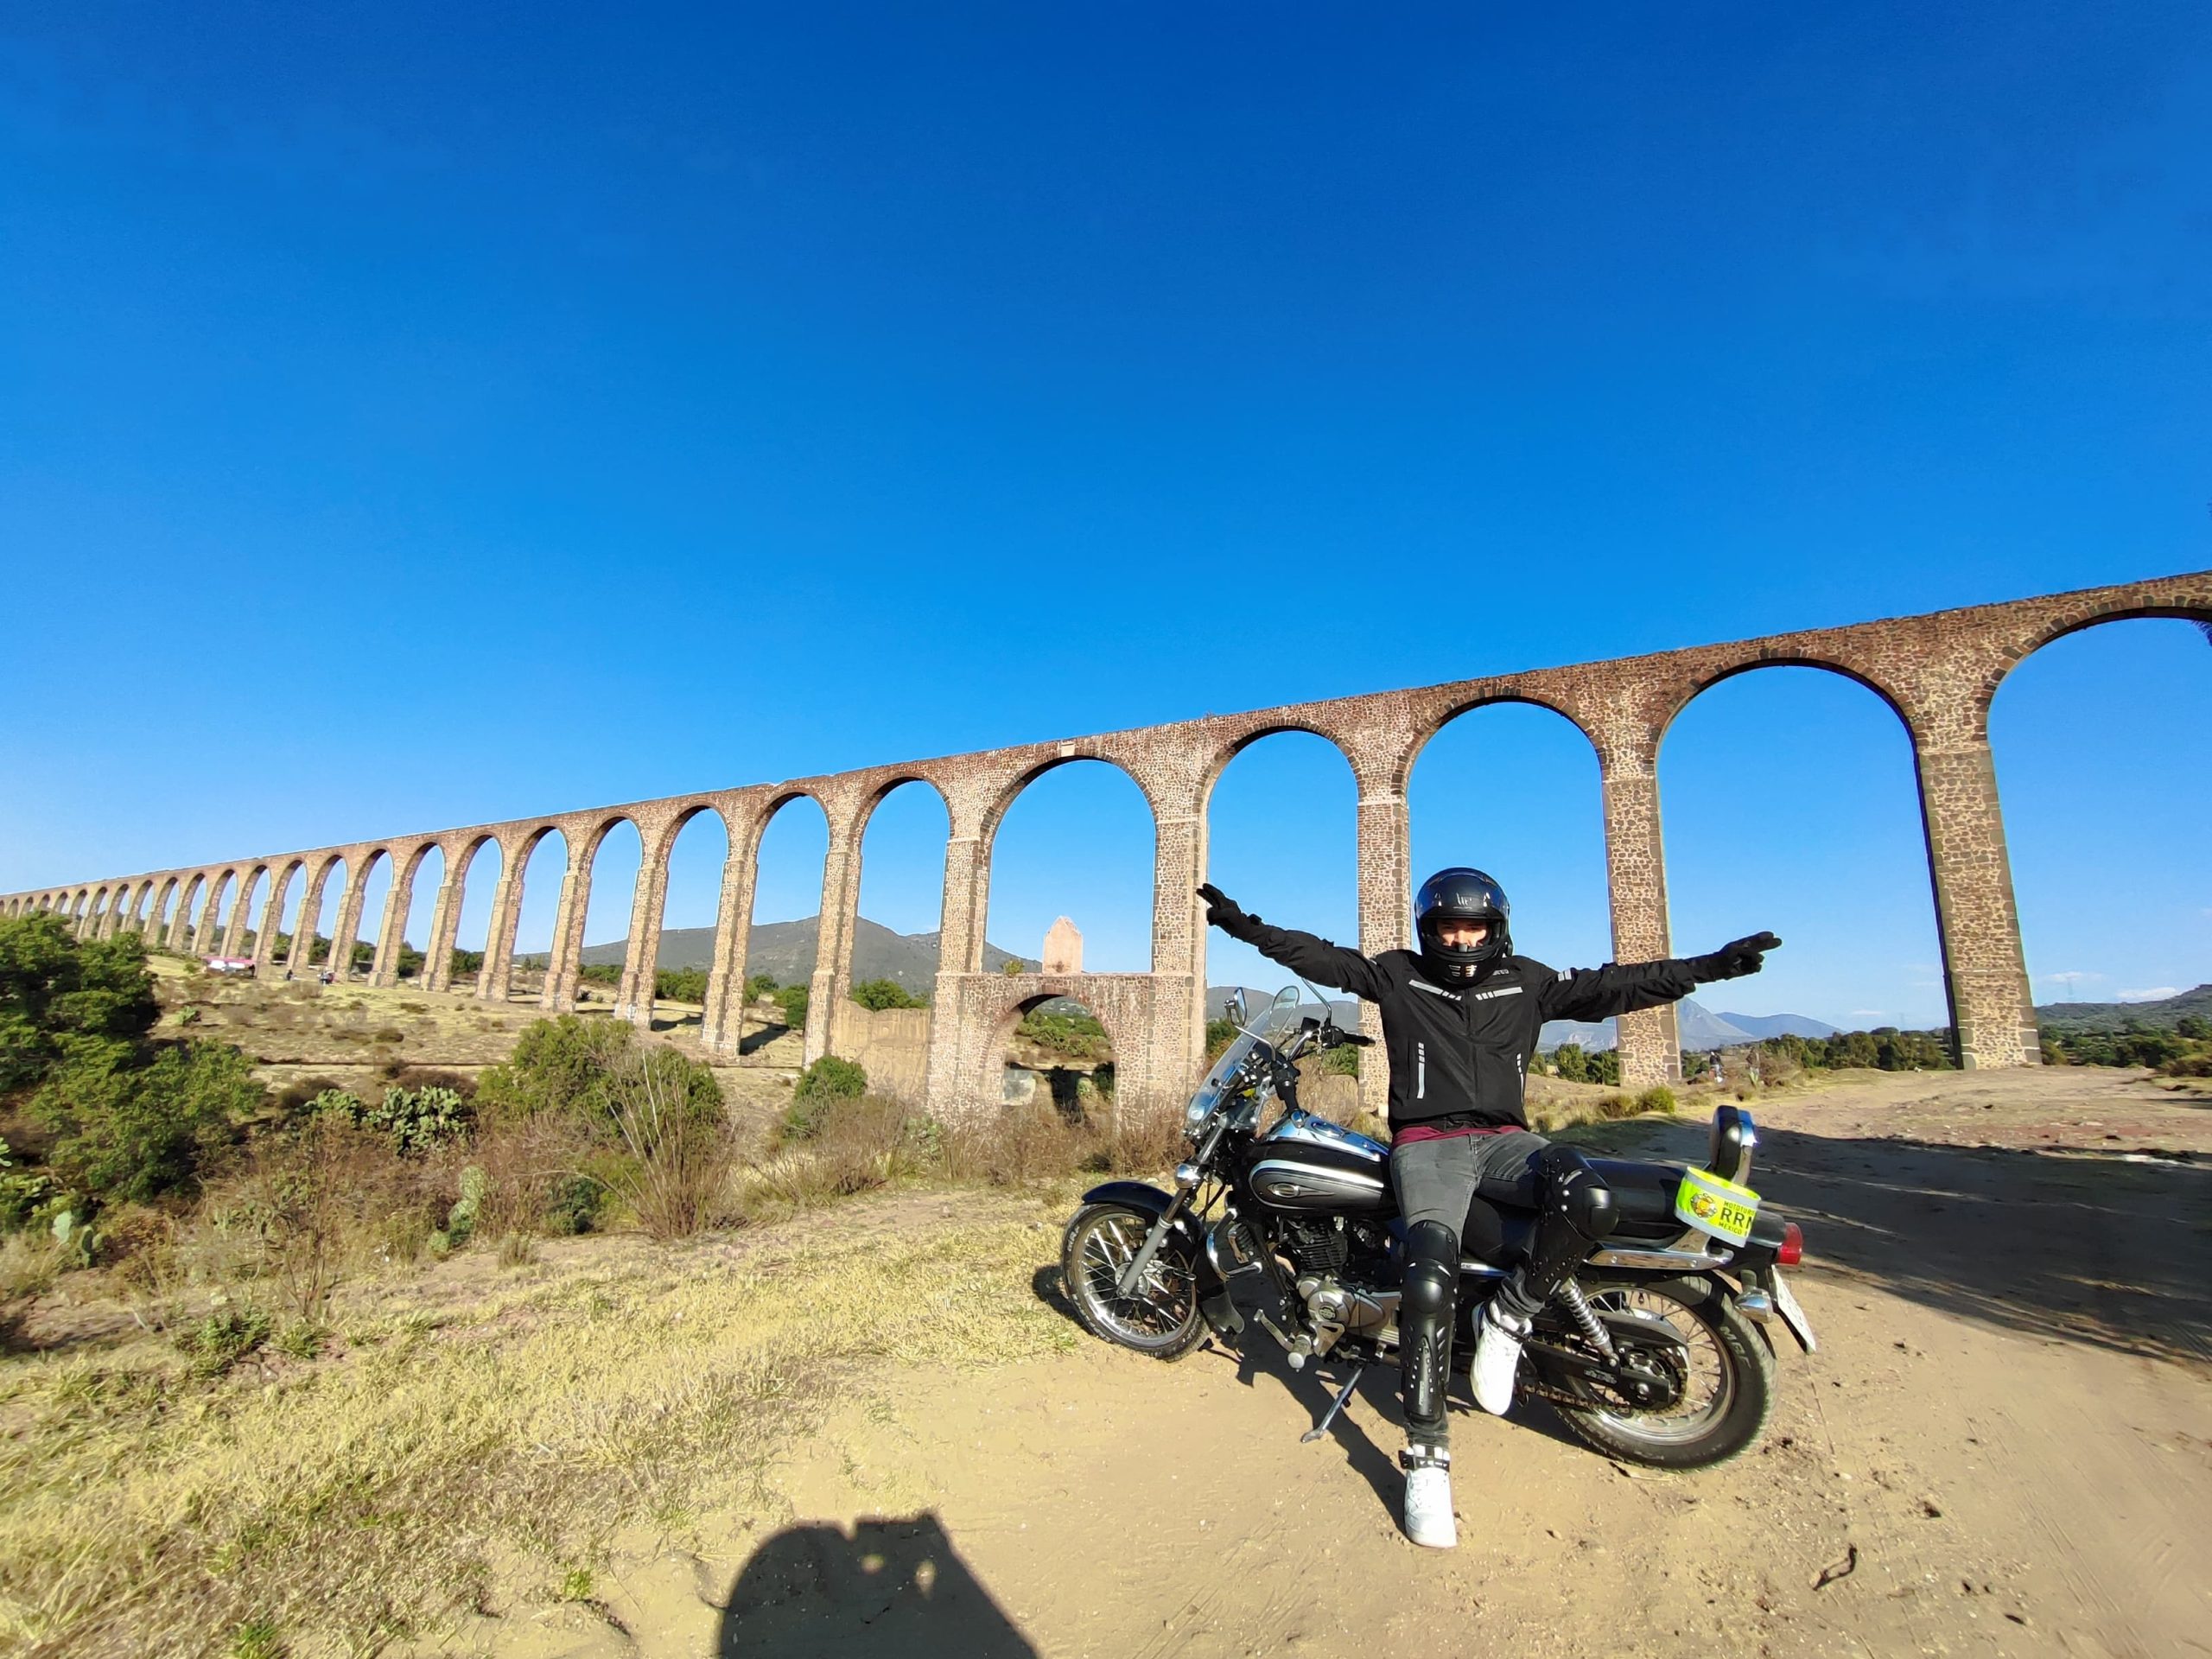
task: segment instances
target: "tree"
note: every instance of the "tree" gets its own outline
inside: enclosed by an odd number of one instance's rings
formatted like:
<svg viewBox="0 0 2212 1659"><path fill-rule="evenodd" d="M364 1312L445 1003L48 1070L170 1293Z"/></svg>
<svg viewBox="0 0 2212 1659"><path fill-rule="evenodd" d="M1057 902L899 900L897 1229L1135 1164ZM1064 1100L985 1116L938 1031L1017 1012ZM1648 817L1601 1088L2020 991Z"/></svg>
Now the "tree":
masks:
<svg viewBox="0 0 2212 1659"><path fill-rule="evenodd" d="M912 995L894 981L885 977L856 983L851 988L851 999L860 1006L871 1011L920 1007L927 1006L925 1001Z"/></svg>
<svg viewBox="0 0 2212 1659"><path fill-rule="evenodd" d="M0 920L0 1092L38 1082L54 1065L92 1046L112 1043L131 1047L143 1039L160 1016L141 938L128 933L106 941L79 943L59 917L42 912Z"/></svg>
<svg viewBox="0 0 2212 1659"><path fill-rule="evenodd" d="M774 993L774 999L781 1008L785 1027L795 1030L803 1030L806 1024L810 1004L810 990L804 984L782 988Z"/></svg>
<svg viewBox="0 0 2212 1659"><path fill-rule="evenodd" d="M124 1051L117 1046L73 1059L58 1069L29 1103L32 1117L56 1137L48 1161L72 1189L94 1197L143 1202L170 1191L190 1191L208 1159L230 1141L233 1122L259 1109L266 1094L252 1076L251 1061L236 1047L208 1041L165 1046L143 1070L113 1063Z"/></svg>
<svg viewBox="0 0 2212 1659"><path fill-rule="evenodd" d="M745 982L744 994L746 1001L752 1001L771 995L779 988L777 980L772 976L762 973L749 976Z"/></svg>

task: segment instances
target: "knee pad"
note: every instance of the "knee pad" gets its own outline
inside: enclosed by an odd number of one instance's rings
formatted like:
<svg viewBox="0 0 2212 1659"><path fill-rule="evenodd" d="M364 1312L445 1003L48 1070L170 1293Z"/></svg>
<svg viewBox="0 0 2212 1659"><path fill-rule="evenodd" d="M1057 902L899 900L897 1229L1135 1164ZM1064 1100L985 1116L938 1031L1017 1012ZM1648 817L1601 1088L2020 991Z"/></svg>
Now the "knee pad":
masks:
<svg viewBox="0 0 2212 1659"><path fill-rule="evenodd" d="M1612 1193L1586 1155L1574 1147L1554 1145L1547 1147L1537 1160L1539 1215L1543 1222L1562 1217L1581 1237L1594 1241L1609 1236L1618 1223L1619 1213Z"/></svg>
<svg viewBox="0 0 2212 1659"><path fill-rule="evenodd" d="M1433 1221L1416 1224L1408 1234L1402 1304L1407 1313L1416 1316L1448 1317L1453 1309L1459 1274L1459 1242L1447 1226Z"/></svg>

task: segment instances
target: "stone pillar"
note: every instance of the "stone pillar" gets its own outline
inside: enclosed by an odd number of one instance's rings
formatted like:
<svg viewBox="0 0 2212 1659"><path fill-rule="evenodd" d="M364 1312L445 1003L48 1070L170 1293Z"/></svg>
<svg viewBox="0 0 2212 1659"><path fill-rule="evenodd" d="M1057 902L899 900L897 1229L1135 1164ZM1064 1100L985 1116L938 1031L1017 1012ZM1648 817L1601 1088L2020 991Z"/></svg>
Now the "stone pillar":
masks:
<svg viewBox="0 0 2212 1659"><path fill-rule="evenodd" d="M1663 959L1671 954L1655 741L1599 748L1599 758L1615 961L1627 963ZM1675 1008L1671 1004L1617 1017L1622 1087L1633 1090L1681 1080L1681 1054Z"/></svg>
<svg viewBox="0 0 2212 1659"><path fill-rule="evenodd" d="M227 887L227 873L218 873L209 880L200 923L194 935L194 952L202 956L216 954L219 947L218 923L220 913L219 905Z"/></svg>
<svg viewBox="0 0 2212 1659"><path fill-rule="evenodd" d="M313 972L312 951L321 909L324 888L334 861L327 860L308 875L285 961L286 970L297 976Z"/></svg>
<svg viewBox="0 0 2212 1659"><path fill-rule="evenodd" d="M256 931L254 959L257 974L276 963L276 938L280 930L285 896L298 866L271 867L268 893Z"/></svg>
<svg viewBox="0 0 2212 1659"><path fill-rule="evenodd" d="M851 955L855 923L861 868L861 848L851 815L833 824L824 863L821 906L818 916L817 961L810 979L804 1056L809 1065L831 1051L844 1003L851 987Z"/></svg>
<svg viewBox="0 0 2212 1659"><path fill-rule="evenodd" d="M1412 944L1409 813L1404 793L1391 782L1363 780L1357 810L1358 949L1370 958L1389 950L1409 948ZM1360 1030L1376 1044L1359 1053L1359 1096L1363 1109L1378 1117L1388 1117L1389 1071L1378 1008L1363 1000L1359 1012Z"/></svg>
<svg viewBox="0 0 2212 1659"><path fill-rule="evenodd" d="M508 1000L516 937L519 922L528 849L510 852L503 847L502 875L494 893L484 961L474 994L478 1000L502 1003Z"/></svg>
<svg viewBox="0 0 2212 1659"><path fill-rule="evenodd" d="M1977 721L1969 730L1938 738L1913 724L1915 753L1958 1063L1964 1068L2013 1067L2041 1064L2039 1036L2024 955L1992 753ZM1945 721L1941 726L1954 729L1965 722Z"/></svg>
<svg viewBox="0 0 2212 1659"><path fill-rule="evenodd" d="M594 850L572 854L563 882L540 1004L550 1012L569 1012L575 1007L582 937L588 911Z"/></svg>
<svg viewBox="0 0 2212 1659"><path fill-rule="evenodd" d="M734 1058L741 1052L747 947L757 872L757 854L762 825L758 821L732 826L719 903L715 955L709 975L700 1040L705 1052Z"/></svg>
<svg viewBox="0 0 2212 1659"><path fill-rule="evenodd" d="M1180 799L1154 805L1155 857L1152 974L1181 976L1187 987L1182 997L1163 996L1155 1005L1150 1053L1139 1058L1154 1093L1196 1084L1205 1052L1205 925L1196 887L1206 879L1207 823L1195 785ZM1122 1060L1117 1050L1117 1099Z"/></svg>
<svg viewBox="0 0 2212 1659"><path fill-rule="evenodd" d="M465 861L456 861L448 850L441 882L435 901L429 939L426 952L423 984L426 991L443 992L450 989L453 975L452 959L465 892L466 878Z"/></svg>
<svg viewBox="0 0 2212 1659"><path fill-rule="evenodd" d="M933 990L925 1090L926 1109L941 1122L948 1122L967 1104L962 1101L964 1025L959 976L981 970L991 847L978 822L957 802L952 804L940 914L940 958Z"/></svg>
<svg viewBox="0 0 2212 1659"><path fill-rule="evenodd" d="M349 860L327 964L340 983L350 978L353 949L357 941L361 915L365 906L368 871L374 855L364 855Z"/></svg>
<svg viewBox="0 0 2212 1659"><path fill-rule="evenodd" d="M411 906L412 887L423 855L419 849L403 865L395 858L392 878L379 926L379 933L369 981L375 987L391 988L399 983L399 964L406 922Z"/></svg>
<svg viewBox="0 0 2212 1659"><path fill-rule="evenodd" d="M672 826L644 852L635 885L624 970L614 1007L615 1017L628 1020L645 1031L651 1030L657 987L658 944L663 929L670 858L679 826Z"/></svg>
<svg viewBox="0 0 2212 1659"><path fill-rule="evenodd" d="M242 953L251 899L254 875L250 872L239 877L229 918L225 927L220 953L227 957L235 957Z"/></svg>
<svg viewBox="0 0 2212 1659"><path fill-rule="evenodd" d="M191 911L199 894L190 879L181 881L174 915L170 923L167 942L171 949L181 953L186 951L191 940Z"/></svg>

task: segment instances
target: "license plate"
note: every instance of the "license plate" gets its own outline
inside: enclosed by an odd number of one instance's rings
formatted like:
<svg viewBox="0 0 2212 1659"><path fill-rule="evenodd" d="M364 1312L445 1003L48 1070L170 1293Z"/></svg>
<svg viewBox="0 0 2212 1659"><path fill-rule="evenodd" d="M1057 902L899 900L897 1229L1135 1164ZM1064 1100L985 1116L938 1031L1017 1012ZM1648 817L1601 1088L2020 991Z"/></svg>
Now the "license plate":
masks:
<svg viewBox="0 0 2212 1659"><path fill-rule="evenodd" d="M1688 1226L1738 1246L1746 1243L1760 1200L1754 1191L1704 1170L1686 1171L1677 1193L1675 1213Z"/></svg>
<svg viewBox="0 0 2212 1659"><path fill-rule="evenodd" d="M1816 1351L1817 1343L1808 1320L1783 1274L1777 1268L1767 1275L1770 1285L1770 1295L1777 1310L1808 1353Z"/></svg>

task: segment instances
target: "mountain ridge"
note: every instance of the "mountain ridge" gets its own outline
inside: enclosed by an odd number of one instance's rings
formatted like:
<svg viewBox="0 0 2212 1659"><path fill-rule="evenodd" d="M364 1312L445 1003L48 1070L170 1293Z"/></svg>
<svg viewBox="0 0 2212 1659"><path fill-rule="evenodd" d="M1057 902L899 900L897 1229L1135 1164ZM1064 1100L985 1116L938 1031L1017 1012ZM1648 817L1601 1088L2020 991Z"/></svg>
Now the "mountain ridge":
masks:
<svg viewBox="0 0 2212 1659"><path fill-rule="evenodd" d="M906 936L863 917L855 921L852 971L855 982L887 978L913 995L927 994L933 987L941 946L941 931ZM767 974L782 984L804 983L811 975L818 952L819 915L789 921L753 925L747 938L747 976ZM707 967L712 963L715 933L714 928L667 929L660 937L657 966L663 969ZM584 946L580 960L586 965L624 963L628 950L627 938ZM1018 961L1030 972L1042 966L1036 959L1020 957L987 942L982 951L985 971L1001 971L1007 961Z"/></svg>

